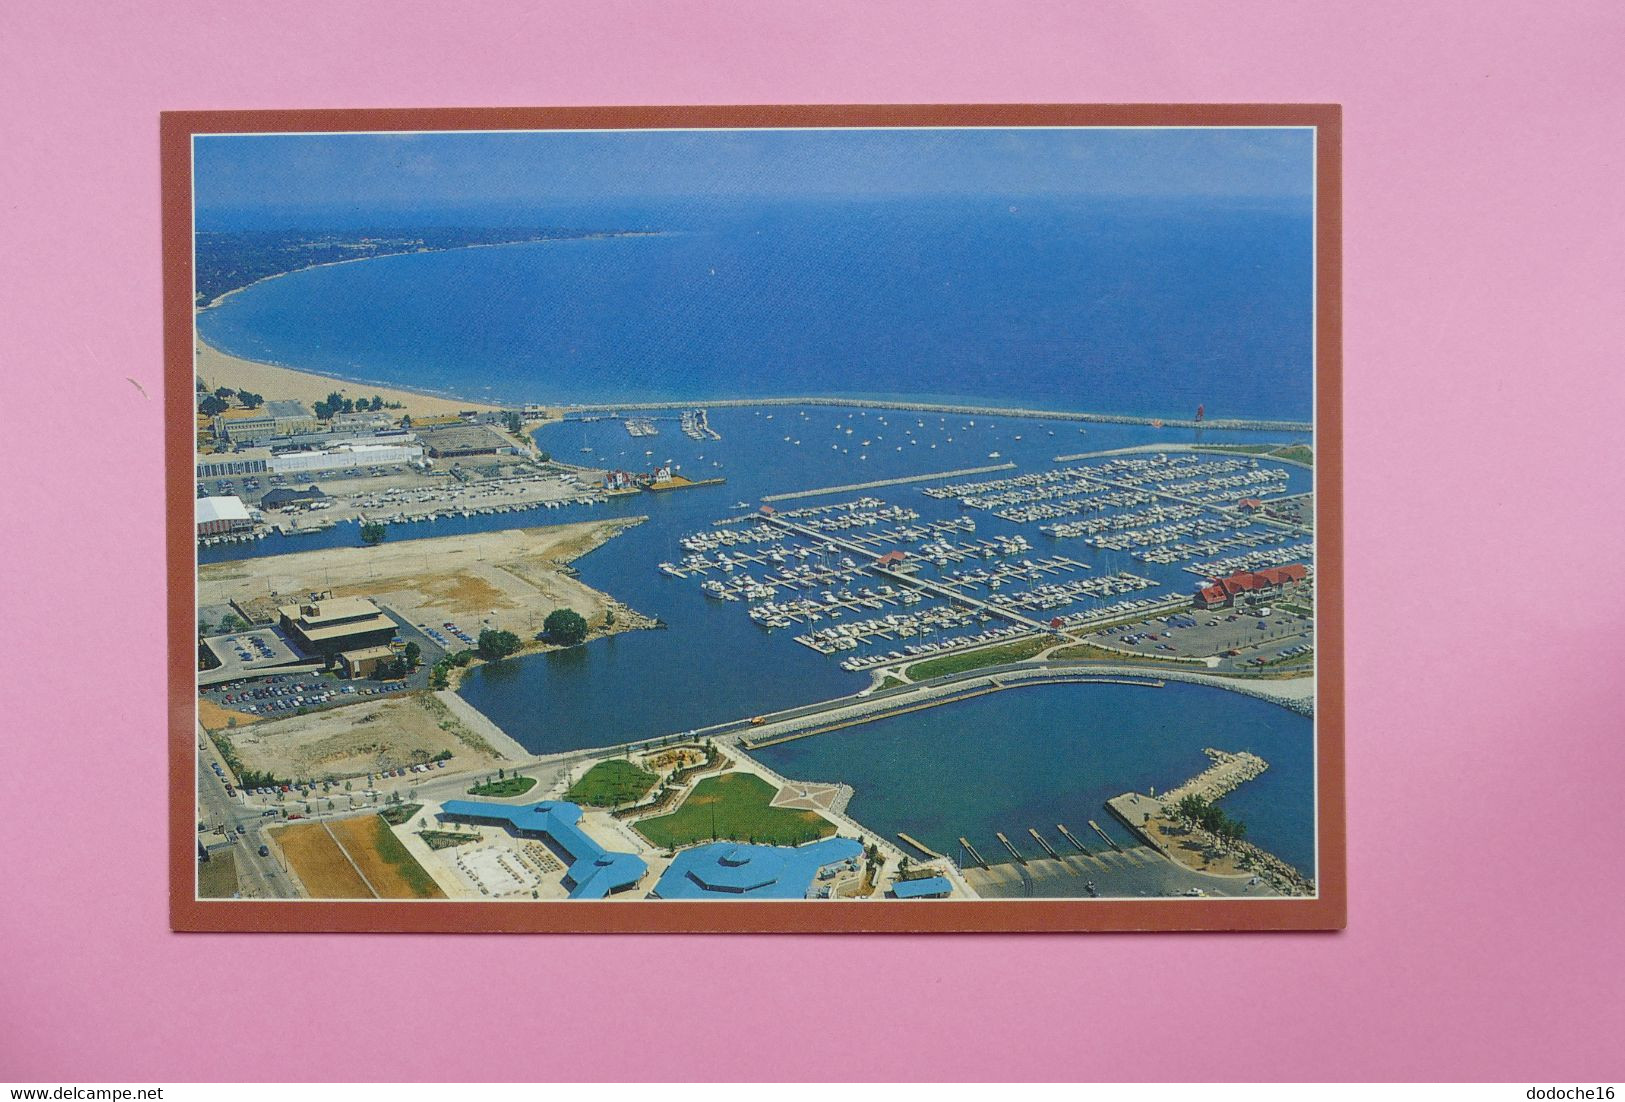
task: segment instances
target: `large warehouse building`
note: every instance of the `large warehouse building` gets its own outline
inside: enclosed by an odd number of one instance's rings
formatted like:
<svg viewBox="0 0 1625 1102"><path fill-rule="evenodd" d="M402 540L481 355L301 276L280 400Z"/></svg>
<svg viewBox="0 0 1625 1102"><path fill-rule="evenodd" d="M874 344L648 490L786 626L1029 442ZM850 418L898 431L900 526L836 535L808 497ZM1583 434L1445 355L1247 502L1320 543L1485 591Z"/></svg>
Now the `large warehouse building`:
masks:
<svg viewBox="0 0 1625 1102"><path fill-rule="evenodd" d="M517 453L520 449L512 441L491 426L463 424L423 427L423 422L414 422L414 428L431 458L440 458Z"/></svg>
<svg viewBox="0 0 1625 1102"><path fill-rule="evenodd" d="M333 598L279 607L279 617L282 630L308 654L318 655L331 667L341 652L367 650L374 647L387 646L396 634L397 625L370 600L359 597Z"/></svg>
<svg viewBox="0 0 1625 1102"><path fill-rule="evenodd" d="M273 400L254 410L230 409L214 418L215 433L236 443L252 443L276 437L312 430L318 425L317 420L302 403L292 400Z"/></svg>
<svg viewBox="0 0 1625 1102"><path fill-rule="evenodd" d="M358 444L339 445L327 450L295 451L271 455L268 465L272 473L283 474L300 472L327 471L412 462L422 457L424 448L415 444Z"/></svg>
<svg viewBox="0 0 1625 1102"><path fill-rule="evenodd" d="M251 529L255 522L240 498L233 496L220 496L196 499L195 510L197 536L207 536Z"/></svg>

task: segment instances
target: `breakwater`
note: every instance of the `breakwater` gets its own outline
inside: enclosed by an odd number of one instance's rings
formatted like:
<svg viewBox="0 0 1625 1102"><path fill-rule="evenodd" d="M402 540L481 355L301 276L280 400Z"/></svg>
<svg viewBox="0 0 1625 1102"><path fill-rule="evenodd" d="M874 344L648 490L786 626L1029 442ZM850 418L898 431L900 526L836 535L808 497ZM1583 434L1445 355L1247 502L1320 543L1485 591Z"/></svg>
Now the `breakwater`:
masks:
<svg viewBox="0 0 1625 1102"><path fill-rule="evenodd" d="M1216 419L1200 421L1185 419L996 406L832 397L768 397L708 400L702 404L713 408L783 406L827 406L887 410L904 410L942 414L1011 417L1105 424L1136 425L1164 428L1202 428L1220 430L1247 430L1313 432L1313 426L1310 422L1260 419ZM567 418L570 414L605 414L627 411L671 410L695 406L694 401L638 402L559 406Z"/></svg>
<svg viewBox="0 0 1625 1102"><path fill-rule="evenodd" d="M1268 763L1256 755L1246 752L1232 753L1206 747L1203 752L1215 763L1209 768L1179 787L1164 793L1162 802L1176 804L1187 796L1196 795L1208 802L1217 801L1247 781L1258 776L1268 769Z"/></svg>
<svg viewBox="0 0 1625 1102"><path fill-rule="evenodd" d="M1177 805L1188 796L1197 796L1209 804L1235 791L1241 785L1263 774L1269 767L1265 759L1248 752L1233 753L1205 747L1204 752L1215 764L1186 782L1156 797L1132 791L1105 801L1109 811L1136 836L1171 860L1195 870L1223 876L1255 876L1279 894L1294 896L1314 895L1315 883L1289 863L1251 843L1234 838L1221 838L1183 815Z"/></svg>

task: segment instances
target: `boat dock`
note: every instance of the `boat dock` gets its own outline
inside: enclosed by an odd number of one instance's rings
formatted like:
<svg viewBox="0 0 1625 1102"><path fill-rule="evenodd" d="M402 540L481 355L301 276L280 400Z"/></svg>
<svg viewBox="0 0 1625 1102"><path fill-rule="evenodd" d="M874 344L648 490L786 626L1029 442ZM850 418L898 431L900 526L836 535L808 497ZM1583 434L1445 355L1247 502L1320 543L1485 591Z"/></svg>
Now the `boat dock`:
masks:
<svg viewBox="0 0 1625 1102"><path fill-rule="evenodd" d="M947 860L946 856L931 849L907 833L898 832L898 838L922 853L933 859Z"/></svg>
<svg viewBox="0 0 1625 1102"><path fill-rule="evenodd" d="M1060 860L1060 856L1051 845L1036 829L1030 827L1028 829L1031 836L1050 858Z"/></svg>
<svg viewBox="0 0 1625 1102"><path fill-rule="evenodd" d="M1020 854L1009 840L1004 833L997 831L995 835L997 839L1019 863L1023 865L1027 864L1027 858Z"/></svg>
<svg viewBox="0 0 1625 1102"><path fill-rule="evenodd" d="M1061 835L1082 853L1087 854L1091 852L1069 831L1067 827L1061 824L1057 824L1056 828Z"/></svg>
<svg viewBox="0 0 1625 1102"><path fill-rule="evenodd" d="M984 868L988 867L987 863L976 850L975 848L966 837L962 836L958 839L962 851L971 858L973 864Z"/></svg>
<svg viewBox="0 0 1625 1102"><path fill-rule="evenodd" d="M1002 464L880 480L861 483L811 489L764 496L761 500L765 502L773 502L813 497L839 493L854 492L890 486L932 481L937 479L969 476L1012 469L1017 466L1013 461Z"/></svg>
<svg viewBox="0 0 1625 1102"><path fill-rule="evenodd" d="M685 435L695 440L722 440L722 436L709 426L707 411L703 408L696 408L682 412L680 416L681 427Z"/></svg>
<svg viewBox="0 0 1625 1102"><path fill-rule="evenodd" d="M1121 846L1115 841L1099 826L1097 822L1092 819L1088 821L1088 826L1104 841L1115 851L1121 852Z"/></svg>
<svg viewBox="0 0 1625 1102"><path fill-rule="evenodd" d="M960 602L991 616L1007 620L1034 631L1049 632L1047 625L1012 610L1000 607L962 593L928 579L915 577L908 573L880 565L869 549L829 532L819 532L780 516L771 516L766 521L807 539L833 545L861 558L869 563L865 568L868 572L905 588L912 588L952 602Z"/></svg>

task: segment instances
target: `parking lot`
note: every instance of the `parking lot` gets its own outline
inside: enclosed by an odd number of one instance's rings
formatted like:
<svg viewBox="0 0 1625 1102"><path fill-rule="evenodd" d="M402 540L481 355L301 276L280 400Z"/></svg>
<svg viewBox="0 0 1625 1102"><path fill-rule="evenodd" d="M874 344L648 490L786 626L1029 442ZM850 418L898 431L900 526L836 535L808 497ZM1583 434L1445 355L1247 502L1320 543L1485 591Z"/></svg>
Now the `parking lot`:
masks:
<svg viewBox="0 0 1625 1102"><path fill-rule="evenodd" d="M241 631L207 638L204 643L220 662L220 676L296 663L301 659L271 627Z"/></svg>
<svg viewBox="0 0 1625 1102"><path fill-rule="evenodd" d="M1094 640L1116 649L1149 656L1171 658L1218 659L1217 667L1250 670L1287 666L1312 654L1313 620L1268 604L1256 608L1194 609L1138 623L1119 626L1094 636Z"/></svg>
<svg viewBox="0 0 1625 1102"><path fill-rule="evenodd" d="M311 710L336 706L405 692L427 676L421 669L405 682L345 681L330 673L307 670L288 674L270 674L201 689L199 695L226 710L245 713L260 718L273 718Z"/></svg>

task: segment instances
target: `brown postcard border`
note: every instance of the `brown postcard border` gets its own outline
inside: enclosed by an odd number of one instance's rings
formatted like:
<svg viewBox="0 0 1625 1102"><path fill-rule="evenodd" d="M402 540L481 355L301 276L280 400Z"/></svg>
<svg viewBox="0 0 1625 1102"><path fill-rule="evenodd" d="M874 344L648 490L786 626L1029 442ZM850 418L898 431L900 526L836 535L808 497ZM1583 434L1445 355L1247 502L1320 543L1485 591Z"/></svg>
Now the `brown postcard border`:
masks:
<svg viewBox="0 0 1625 1102"><path fill-rule="evenodd" d="M1333 104L987 104L981 105L902 105L706 106L179 111L161 114L168 606L171 927L177 931L354 932L843 932L1337 930L1347 925L1344 729L1344 636L1341 382L1342 374L1342 179L1341 106ZM1306 900L998 900L896 904L869 902L488 902L233 901L195 899L195 745L193 451L191 424L193 356L191 138L196 134L324 131L845 127L1215 126L1308 126L1317 129L1316 275L1317 677L1319 896Z"/></svg>

